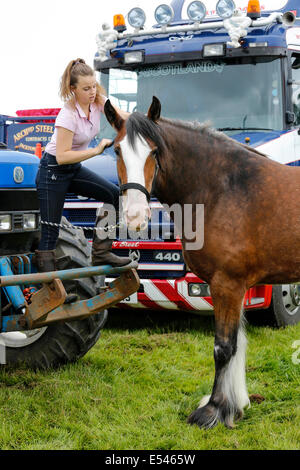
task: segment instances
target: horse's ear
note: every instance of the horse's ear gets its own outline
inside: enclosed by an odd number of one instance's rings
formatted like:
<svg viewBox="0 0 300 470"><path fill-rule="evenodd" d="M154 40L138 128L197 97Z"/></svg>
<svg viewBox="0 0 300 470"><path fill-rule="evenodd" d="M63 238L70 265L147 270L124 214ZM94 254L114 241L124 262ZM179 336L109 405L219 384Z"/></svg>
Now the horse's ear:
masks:
<svg viewBox="0 0 300 470"><path fill-rule="evenodd" d="M161 104L158 98L154 96L150 107L148 111L148 118L153 121L155 122L160 118L161 110Z"/></svg>
<svg viewBox="0 0 300 470"><path fill-rule="evenodd" d="M112 105L109 99L105 102L104 108L104 112L107 119L110 124L115 130L119 131L121 128L124 121L122 117L120 116Z"/></svg>

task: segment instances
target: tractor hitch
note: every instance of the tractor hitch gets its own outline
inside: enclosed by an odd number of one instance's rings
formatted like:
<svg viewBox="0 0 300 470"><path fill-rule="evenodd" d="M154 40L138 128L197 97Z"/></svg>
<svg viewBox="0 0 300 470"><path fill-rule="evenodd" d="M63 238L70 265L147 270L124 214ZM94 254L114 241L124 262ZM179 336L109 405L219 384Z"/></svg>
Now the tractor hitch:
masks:
<svg viewBox="0 0 300 470"><path fill-rule="evenodd" d="M42 288L36 292L31 297L30 302L25 304L22 315L2 316L2 332L30 330L50 325L59 322L82 319L111 307L138 290L140 282L138 275L136 271L137 263L133 262L126 266L118 268L113 268L109 265L58 271L10 276L4 276L0 277L0 287L4 287L16 285L30 285L39 283L43 284ZM70 304L64 304L66 293L62 280L71 279L101 275L106 275L117 274L121 275L108 285L106 289L99 294L89 299L77 301Z"/></svg>

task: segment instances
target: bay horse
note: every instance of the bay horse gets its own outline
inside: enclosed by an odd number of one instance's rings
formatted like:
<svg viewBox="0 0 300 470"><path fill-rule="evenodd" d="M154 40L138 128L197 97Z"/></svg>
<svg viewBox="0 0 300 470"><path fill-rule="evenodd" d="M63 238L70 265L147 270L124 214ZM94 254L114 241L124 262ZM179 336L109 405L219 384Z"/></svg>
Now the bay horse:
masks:
<svg viewBox="0 0 300 470"><path fill-rule="evenodd" d="M214 359L215 363L215 377L211 395L204 398L197 409L189 416L188 422L208 429L221 422L230 428L234 426L234 421L242 417L244 408L249 404L245 372L246 338L243 325L243 301L248 288L258 284L283 284L300 282L300 168L288 166L278 163L248 146L239 143L204 124L183 122L160 117L161 107L159 100L154 96L147 115L136 112L130 114L124 121L107 99L104 110L106 117L117 133L114 143L116 155L124 217L129 229L139 230L150 216L149 196L155 179L155 193L160 202L170 205L177 203L182 207L186 204L204 204L204 227L196 227L196 230L204 230L204 246L197 250L186 249L187 241L183 235L182 244L184 259L193 273L209 284L214 307L215 325Z"/></svg>

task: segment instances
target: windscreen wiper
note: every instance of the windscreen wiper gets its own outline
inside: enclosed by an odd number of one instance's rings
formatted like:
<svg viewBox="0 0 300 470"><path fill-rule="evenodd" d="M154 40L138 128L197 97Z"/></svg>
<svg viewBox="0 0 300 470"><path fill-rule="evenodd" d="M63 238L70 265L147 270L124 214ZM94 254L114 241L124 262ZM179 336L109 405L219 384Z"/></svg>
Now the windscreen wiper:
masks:
<svg viewBox="0 0 300 470"><path fill-rule="evenodd" d="M233 131L237 130L248 131L253 131L257 130L266 131L273 131L274 133L274 129L264 128L257 128L253 127L249 128L233 127L227 127L223 128L219 128L216 130L221 131Z"/></svg>

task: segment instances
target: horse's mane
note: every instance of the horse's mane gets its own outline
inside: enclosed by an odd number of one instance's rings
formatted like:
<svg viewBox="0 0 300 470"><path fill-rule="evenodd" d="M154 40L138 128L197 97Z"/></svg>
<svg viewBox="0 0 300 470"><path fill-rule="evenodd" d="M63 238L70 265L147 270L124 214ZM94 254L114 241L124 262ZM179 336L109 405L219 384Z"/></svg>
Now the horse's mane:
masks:
<svg viewBox="0 0 300 470"><path fill-rule="evenodd" d="M156 146L160 154L163 153L167 145L162 127L158 124L164 123L204 135L210 135L221 141L226 142L230 141L255 154L268 158L266 155L253 148L252 147L238 142L232 139L222 132L216 130L211 127L211 123L209 122L200 123L196 121L193 122L174 119L160 118L157 124L151 120L145 115L138 112L133 112L126 121L127 136L130 144L134 149L135 138L138 134L146 140L151 140Z"/></svg>
<svg viewBox="0 0 300 470"><path fill-rule="evenodd" d="M203 134L209 134L220 140L227 141L232 141L236 144L251 152L263 157L268 158L267 156L254 148L245 144L239 142L229 137L225 134L213 128L211 122L207 121L203 123L196 121L186 121L175 119L168 119L164 118L160 120L162 121L181 128L202 133Z"/></svg>
<svg viewBox="0 0 300 470"><path fill-rule="evenodd" d="M138 112L133 112L129 117L126 122L127 138L128 136L129 143L134 150L135 138L138 135L142 137L146 140L151 140L156 146L159 153L162 154L165 149L166 145L161 127L151 120L147 118L147 116L143 114Z"/></svg>

